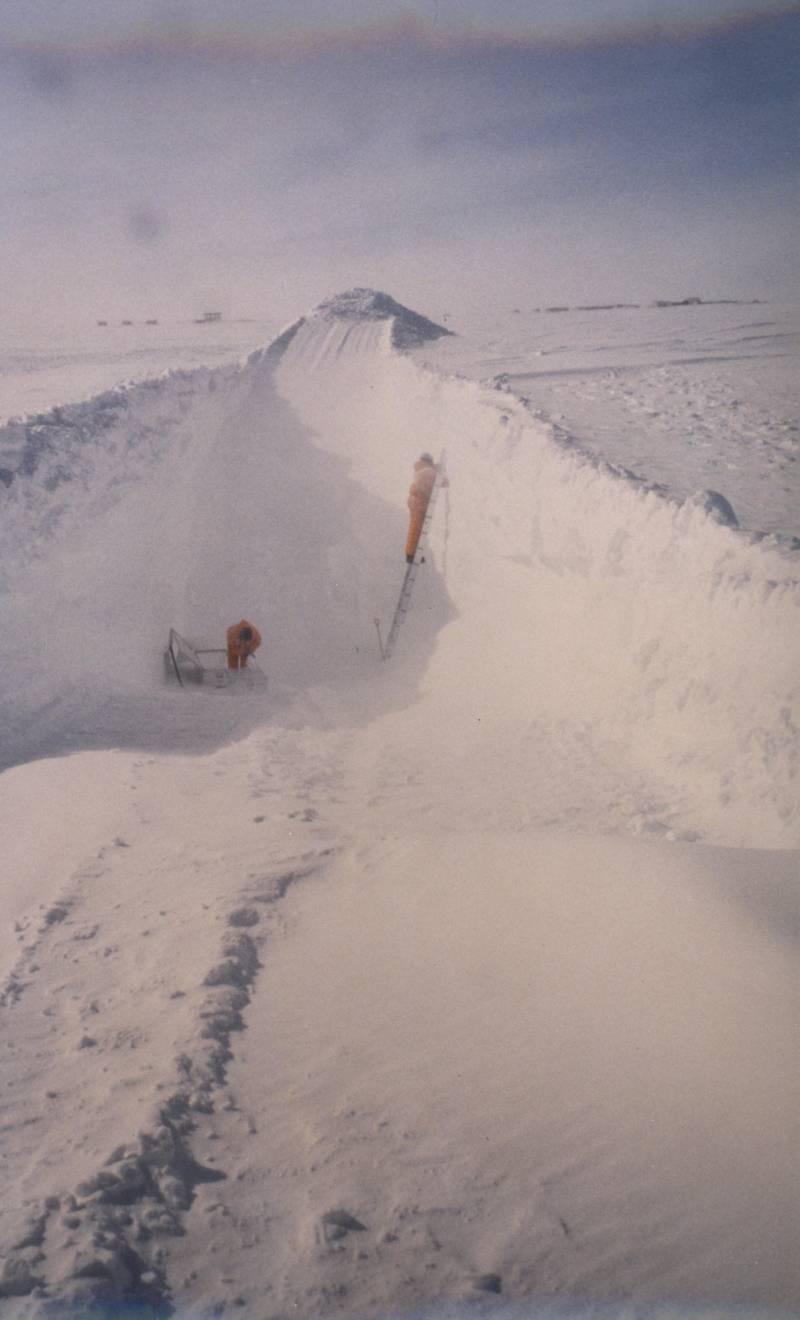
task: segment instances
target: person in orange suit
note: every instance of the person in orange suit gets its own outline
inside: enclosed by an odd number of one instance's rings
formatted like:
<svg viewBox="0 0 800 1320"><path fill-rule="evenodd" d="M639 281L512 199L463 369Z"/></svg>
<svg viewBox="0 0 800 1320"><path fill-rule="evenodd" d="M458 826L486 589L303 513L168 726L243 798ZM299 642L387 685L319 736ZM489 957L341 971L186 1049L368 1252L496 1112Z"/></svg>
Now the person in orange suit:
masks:
<svg viewBox="0 0 800 1320"><path fill-rule="evenodd" d="M410 514L410 518L405 551L407 564L413 563L429 502L439 471L430 453L423 453L414 465L414 478L410 487L407 503ZM442 476L441 481L442 485L448 485L447 478Z"/></svg>
<svg viewBox="0 0 800 1320"><path fill-rule="evenodd" d="M248 657L254 653L261 644L262 638L257 629L245 619L241 619L238 623L229 627L226 634L227 648L228 668L234 670L246 668Z"/></svg>

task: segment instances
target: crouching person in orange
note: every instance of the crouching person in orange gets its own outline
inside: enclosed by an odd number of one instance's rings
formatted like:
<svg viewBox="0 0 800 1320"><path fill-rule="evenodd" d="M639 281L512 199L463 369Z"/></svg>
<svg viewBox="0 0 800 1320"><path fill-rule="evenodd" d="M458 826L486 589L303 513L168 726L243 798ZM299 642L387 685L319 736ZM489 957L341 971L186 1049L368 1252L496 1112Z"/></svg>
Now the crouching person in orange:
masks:
<svg viewBox="0 0 800 1320"><path fill-rule="evenodd" d="M407 503L410 514L410 519L405 550L407 564L413 563L431 495L436 482L439 471L430 453L423 453L414 465L414 477L409 492ZM446 477L442 477L441 481L444 486L449 484Z"/></svg>
<svg viewBox="0 0 800 1320"><path fill-rule="evenodd" d="M261 645L262 637L256 628L246 620L242 619L236 624L228 628L226 632L228 668L234 670L246 668L247 660Z"/></svg>

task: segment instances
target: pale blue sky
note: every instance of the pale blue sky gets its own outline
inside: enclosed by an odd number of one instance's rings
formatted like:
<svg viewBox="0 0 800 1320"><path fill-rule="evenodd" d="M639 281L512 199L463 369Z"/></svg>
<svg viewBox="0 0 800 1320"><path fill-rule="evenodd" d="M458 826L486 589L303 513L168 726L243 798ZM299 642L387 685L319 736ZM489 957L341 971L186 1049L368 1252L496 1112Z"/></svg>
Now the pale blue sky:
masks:
<svg viewBox="0 0 800 1320"><path fill-rule="evenodd" d="M0 24L1 224L5 262L3 319L192 316L210 303L233 315L291 317L328 294L355 283L376 285L424 311L457 310L491 298L500 308L553 302L632 301L685 296L777 297L800 292L797 244L799 7L704 0L703 18L729 16L731 23L700 32L684 22L699 6L664 0L526 0L413 3L205 0L168 4L130 0L60 0L56 17L50 0L4 0ZM417 14L436 37L358 27L368 13L371 23ZM287 26L340 32L338 44L287 45ZM484 33L479 41L463 39L467 18ZM150 38L135 48L123 38Z"/></svg>

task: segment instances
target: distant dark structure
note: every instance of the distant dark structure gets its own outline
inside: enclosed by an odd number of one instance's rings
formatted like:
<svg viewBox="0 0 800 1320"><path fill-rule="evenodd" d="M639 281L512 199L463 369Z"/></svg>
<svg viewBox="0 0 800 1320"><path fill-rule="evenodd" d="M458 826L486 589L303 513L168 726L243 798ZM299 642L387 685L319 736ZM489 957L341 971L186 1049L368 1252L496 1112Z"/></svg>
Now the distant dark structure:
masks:
<svg viewBox="0 0 800 1320"><path fill-rule="evenodd" d="M716 299L705 299L695 296L677 300L659 300L646 306L658 308L668 308L697 306L740 305L746 306L761 305L762 299L743 300L726 298ZM589 312L593 311L636 310L643 308L645 304L635 303L615 303L611 304L597 304L570 306L560 305L533 308L535 313L562 313L574 311ZM512 308L513 312L519 312L519 308Z"/></svg>
<svg viewBox="0 0 800 1320"><path fill-rule="evenodd" d="M729 298L707 299L696 297L690 297L678 301L666 300L658 300L654 305L658 308L693 306L714 306L718 305L743 306L761 305L763 300L757 299L745 300Z"/></svg>
<svg viewBox="0 0 800 1320"><path fill-rule="evenodd" d="M196 318L194 322L196 324L205 324L221 322L222 320L222 312L218 311L205 311L200 318Z"/></svg>

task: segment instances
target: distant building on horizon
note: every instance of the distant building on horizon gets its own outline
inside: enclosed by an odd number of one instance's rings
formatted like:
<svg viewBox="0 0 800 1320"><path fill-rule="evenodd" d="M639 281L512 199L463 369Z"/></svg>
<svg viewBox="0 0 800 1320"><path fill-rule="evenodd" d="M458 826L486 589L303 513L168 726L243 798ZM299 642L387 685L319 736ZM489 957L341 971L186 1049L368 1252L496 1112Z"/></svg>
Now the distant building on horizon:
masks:
<svg viewBox="0 0 800 1320"><path fill-rule="evenodd" d="M195 319L195 324L200 324L216 322L220 322L222 319L222 312L218 311L205 311L200 318Z"/></svg>

